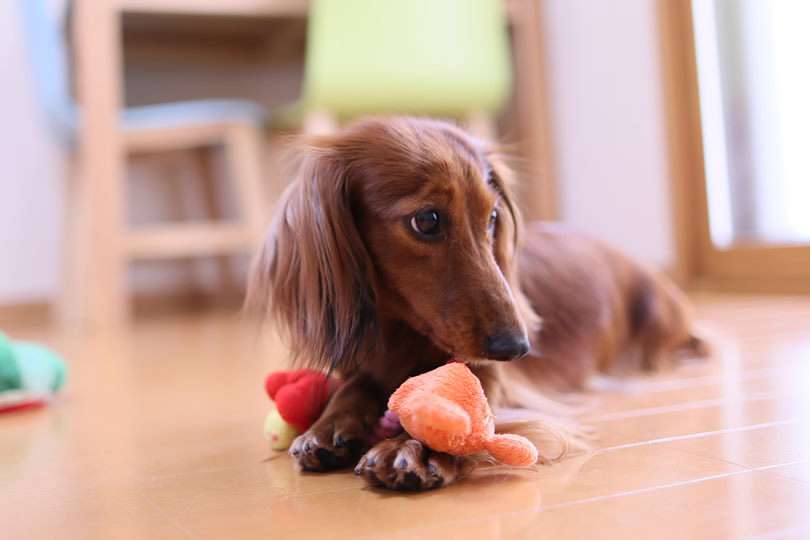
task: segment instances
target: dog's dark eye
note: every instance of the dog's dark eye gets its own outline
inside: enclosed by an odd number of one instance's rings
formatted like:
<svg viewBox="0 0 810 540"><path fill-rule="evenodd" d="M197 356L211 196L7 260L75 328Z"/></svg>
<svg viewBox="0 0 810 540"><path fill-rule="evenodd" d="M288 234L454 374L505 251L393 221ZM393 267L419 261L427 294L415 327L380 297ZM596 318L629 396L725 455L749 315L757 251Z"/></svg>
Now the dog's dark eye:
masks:
<svg viewBox="0 0 810 540"><path fill-rule="evenodd" d="M411 219L410 224L412 229L419 234L430 236L435 236L441 232L441 223L438 211L434 208L429 207L419 210Z"/></svg>
<svg viewBox="0 0 810 540"><path fill-rule="evenodd" d="M488 230L491 231L493 230L497 222L498 217L498 213L497 209L493 209L492 213L491 213L489 222L488 226Z"/></svg>

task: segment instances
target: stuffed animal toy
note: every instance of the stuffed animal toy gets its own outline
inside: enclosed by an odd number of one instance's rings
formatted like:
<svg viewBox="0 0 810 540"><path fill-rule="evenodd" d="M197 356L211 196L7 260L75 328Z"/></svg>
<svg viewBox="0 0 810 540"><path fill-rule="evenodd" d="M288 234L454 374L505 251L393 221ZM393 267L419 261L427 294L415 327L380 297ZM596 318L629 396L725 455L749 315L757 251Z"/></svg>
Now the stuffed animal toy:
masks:
<svg viewBox="0 0 810 540"><path fill-rule="evenodd" d="M526 466L536 463L539 455L535 446L525 437L512 434L495 434L494 416L489 407L479 379L463 363L449 363L443 366L405 381L389 399L388 408L399 416L402 427L413 437L434 450L460 456L472 454L486 450L497 460L507 465Z"/></svg>
<svg viewBox="0 0 810 540"><path fill-rule="evenodd" d="M320 415L330 397L339 385L339 380L311 370L276 371L266 377L265 389L270 398L275 401L276 408L267 414L264 425L264 434L273 450L286 450L297 435L307 430Z"/></svg>
<svg viewBox="0 0 810 540"><path fill-rule="evenodd" d="M67 368L63 360L52 351L44 346L34 343L9 340L4 334L0 332L0 413L39 407L48 403L56 393L60 391L64 384L67 376Z"/></svg>

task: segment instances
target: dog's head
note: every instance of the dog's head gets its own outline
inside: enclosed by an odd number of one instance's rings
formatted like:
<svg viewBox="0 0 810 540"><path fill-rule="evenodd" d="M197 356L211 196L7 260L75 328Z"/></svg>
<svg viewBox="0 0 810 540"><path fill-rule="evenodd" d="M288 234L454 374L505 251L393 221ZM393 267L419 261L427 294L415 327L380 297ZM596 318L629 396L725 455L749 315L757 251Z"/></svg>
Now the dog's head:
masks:
<svg viewBox="0 0 810 540"><path fill-rule="evenodd" d="M409 118L367 120L335 136L317 138L305 146L296 178L283 194L277 215L261 252L254 261L247 300L248 307L271 315L290 331L293 353L318 364L347 371L373 353L385 320L405 322L449 354L464 358L515 359L528 352L527 329L539 321L516 285L514 258L520 221L508 189L509 173L495 147L476 140L448 123Z"/></svg>

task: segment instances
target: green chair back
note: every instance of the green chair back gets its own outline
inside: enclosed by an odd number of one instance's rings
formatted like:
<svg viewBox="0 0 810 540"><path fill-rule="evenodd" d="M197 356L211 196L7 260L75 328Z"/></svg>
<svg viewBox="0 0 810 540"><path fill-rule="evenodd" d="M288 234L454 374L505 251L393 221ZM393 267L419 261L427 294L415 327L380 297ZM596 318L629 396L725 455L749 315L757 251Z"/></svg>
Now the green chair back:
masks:
<svg viewBox="0 0 810 540"><path fill-rule="evenodd" d="M507 25L502 0L313 0L309 20L303 98L305 108L326 109L339 116L397 113L444 115L463 115L471 111L496 112L509 99L512 78Z"/></svg>

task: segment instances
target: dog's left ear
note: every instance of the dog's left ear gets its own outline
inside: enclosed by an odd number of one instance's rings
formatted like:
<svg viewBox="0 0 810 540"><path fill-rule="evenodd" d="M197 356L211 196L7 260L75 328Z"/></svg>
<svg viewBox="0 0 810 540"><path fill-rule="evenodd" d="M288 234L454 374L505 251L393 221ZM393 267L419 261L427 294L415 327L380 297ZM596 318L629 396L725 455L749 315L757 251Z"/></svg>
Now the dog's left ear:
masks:
<svg viewBox="0 0 810 540"><path fill-rule="evenodd" d="M518 280L517 253L520 243L522 228L522 218L511 194L511 187L515 181L514 174L505 161L505 157L496 149L489 149L486 155L491 171L490 176L487 180L500 194L499 217L495 228L494 247L494 256L505 278L509 285L517 308L525 323L530 335L534 334L540 327L542 321L532 307L528 299L521 291Z"/></svg>

